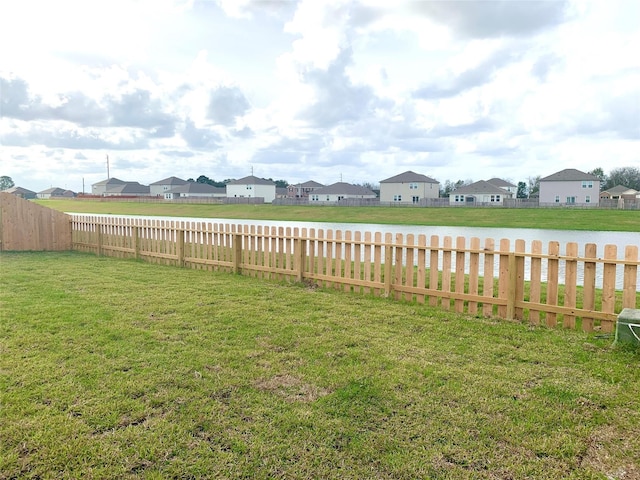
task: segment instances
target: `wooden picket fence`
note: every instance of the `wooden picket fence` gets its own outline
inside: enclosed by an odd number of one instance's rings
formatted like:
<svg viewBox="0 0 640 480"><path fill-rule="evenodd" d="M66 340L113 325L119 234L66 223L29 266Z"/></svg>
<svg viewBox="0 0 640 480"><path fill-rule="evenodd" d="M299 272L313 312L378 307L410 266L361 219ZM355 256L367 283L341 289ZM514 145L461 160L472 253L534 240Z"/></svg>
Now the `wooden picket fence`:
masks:
<svg viewBox="0 0 640 480"><path fill-rule="evenodd" d="M103 255L143 259L148 261L198 269L221 270L278 281L289 280L365 294L381 295L430 305L459 313L528 321L533 324L559 325L591 331L613 332L617 314L624 308L637 308L640 303L638 291L638 246L627 246L621 260L614 245L606 245L600 258L595 244L586 244L584 257L579 257L577 243L567 243L565 255L561 255L559 242L549 242L547 253L543 253L542 242L534 241L526 252L524 240L517 240L512 248L509 240L487 239L482 246L478 238L471 239L433 236L393 234L316 229L137 219L90 216L72 216L73 249ZM616 289L616 271L623 271L622 289ZM577 281L579 268L582 273L582 282ZM602 280L596 282L598 269Z"/></svg>

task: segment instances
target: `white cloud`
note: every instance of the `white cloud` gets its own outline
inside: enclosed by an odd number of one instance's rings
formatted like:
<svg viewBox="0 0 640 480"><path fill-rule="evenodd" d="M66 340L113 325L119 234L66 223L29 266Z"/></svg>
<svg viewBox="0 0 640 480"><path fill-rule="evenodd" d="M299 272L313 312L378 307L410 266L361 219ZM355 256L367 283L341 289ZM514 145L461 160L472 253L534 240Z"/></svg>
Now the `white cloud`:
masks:
<svg viewBox="0 0 640 480"><path fill-rule="evenodd" d="M330 184L338 180L375 182L409 169L444 180L507 176L515 181L569 167L585 170L635 165L640 147L640 25L640 3L630 0L609 2L415 1L274 1L115 0L111 2L25 0L4 5L0 43L12 47L0 49L2 175L11 175L18 184L36 191L58 185L80 190L83 182L95 182L105 177L105 155L112 157L112 176L147 184L170 175L186 178L202 174L218 179L246 176L254 166L256 174L295 182L313 179Z"/></svg>

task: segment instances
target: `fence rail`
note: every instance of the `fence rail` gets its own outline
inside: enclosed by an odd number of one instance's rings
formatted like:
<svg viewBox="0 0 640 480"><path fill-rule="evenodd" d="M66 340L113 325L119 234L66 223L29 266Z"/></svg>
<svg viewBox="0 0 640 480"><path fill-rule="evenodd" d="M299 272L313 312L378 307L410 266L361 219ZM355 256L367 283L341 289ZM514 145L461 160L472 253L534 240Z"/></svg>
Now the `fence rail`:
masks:
<svg viewBox="0 0 640 480"><path fill-rule="evenodd" d="M73 249L104 255L144 259L148 261L198 269L223 270L267 279L306 282L353 292L385 296L423 303L460 313L529 321L533 324L558 325L590 331L597 329L612 333L617 314L624 308L636 308L640 303L638 291L638 246L626 246L623 258L618 258L617 247L607 244L599 257L596 244L586 244L584 256L578 256L577 243L567 243L565 255L561 255L559 242L549 242L547 253L543 253L542 242L534 241L526 252L524 240L511 241L487 239L482 246L479 238L447 237L396 234L298 228L85 216L72 216ZM621 290L616 290L616 274L621 268L623 278ZM583 277L580 286L577 273L580 265ZM596 269L601 269L600 279L596 280ZM559 271L564 271L564 282L560 281Z"/></svg>

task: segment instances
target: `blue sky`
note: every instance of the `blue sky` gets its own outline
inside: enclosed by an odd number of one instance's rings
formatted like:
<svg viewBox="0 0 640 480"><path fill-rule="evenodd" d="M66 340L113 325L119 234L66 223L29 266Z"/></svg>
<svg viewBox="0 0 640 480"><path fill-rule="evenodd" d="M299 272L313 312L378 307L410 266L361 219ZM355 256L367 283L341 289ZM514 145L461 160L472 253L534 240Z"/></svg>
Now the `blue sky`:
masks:
<svg viewBox="0 0 640 480"><path fill-rule="evenodd" d="M108 154L111 176L147 184L172 175L187 178L203 174L218 180L249 175L299 181L374 183L410 169L443 181L474 180L501 177L514 182L568 168L589 169L640 166L640 1L341 1L115 0L108 2L86 0L4 2L0 17L0 52L0 108L1 175L10 175L18 185L37 191L56 186L79 191L106 177L106 158Z"/></svg>

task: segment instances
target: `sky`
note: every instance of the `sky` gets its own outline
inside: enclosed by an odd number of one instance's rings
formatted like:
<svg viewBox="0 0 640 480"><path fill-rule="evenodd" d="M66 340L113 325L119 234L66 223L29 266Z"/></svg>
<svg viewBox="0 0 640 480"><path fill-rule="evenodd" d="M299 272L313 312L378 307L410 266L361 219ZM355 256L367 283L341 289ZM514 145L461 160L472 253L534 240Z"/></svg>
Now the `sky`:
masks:
<svg viewBox="0 0 640 480"><path fill-rule="evenodd" d="M584 171L640 165L640 3L636 0L588 1L485 1L291 0L22 0L1 2L0 19L0 175L10 175L16 184L37 192L52 187L91 192L91 184L111 177L148 184L168 177L226 179L252 175L295 183L313 180L327 185L338 181L375 184L409 169L441 181L474 181L499 177L515 183L571 167Z"/></svg>

